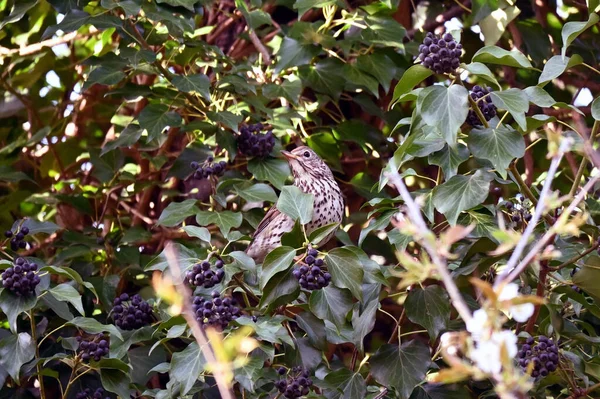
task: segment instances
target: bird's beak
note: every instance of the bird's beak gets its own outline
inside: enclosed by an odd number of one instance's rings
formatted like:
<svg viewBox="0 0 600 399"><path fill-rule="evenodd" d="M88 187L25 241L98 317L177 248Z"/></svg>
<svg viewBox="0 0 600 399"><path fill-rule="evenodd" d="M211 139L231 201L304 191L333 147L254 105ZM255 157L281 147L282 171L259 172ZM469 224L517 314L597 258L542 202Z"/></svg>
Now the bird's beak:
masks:
<svg viewBox="0 0 600 399"><path fill-rule="evenodd" d="M283 150L281 152L286 158L291 159L298 159L298 156L290 152Z"/></svg>

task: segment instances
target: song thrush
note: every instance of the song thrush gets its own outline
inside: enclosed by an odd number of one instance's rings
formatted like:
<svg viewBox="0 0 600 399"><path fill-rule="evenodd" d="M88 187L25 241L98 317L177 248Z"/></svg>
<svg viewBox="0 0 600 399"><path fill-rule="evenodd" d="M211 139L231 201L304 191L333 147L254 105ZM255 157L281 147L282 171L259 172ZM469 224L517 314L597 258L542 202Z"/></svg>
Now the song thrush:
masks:
<svg viewBox="0 0 600 399"><path fill-rule="evenodd" d="M306 193L314 194L313 218L305 227L308 234L318 228L332 223L341 222L344 204L341 192L330 169L320 157L311 149L305 146L301 146L290 152L282 151L283 155L288 159L294 179L294 185ZM269 252L280 245L283 234L292 230L295 222L288 216L278 210L274 205L267 213L258 226L252 237L253 239L246 251L257 263L261 263ZM318 244L325 244L336 232L332 232Z"/></svg>

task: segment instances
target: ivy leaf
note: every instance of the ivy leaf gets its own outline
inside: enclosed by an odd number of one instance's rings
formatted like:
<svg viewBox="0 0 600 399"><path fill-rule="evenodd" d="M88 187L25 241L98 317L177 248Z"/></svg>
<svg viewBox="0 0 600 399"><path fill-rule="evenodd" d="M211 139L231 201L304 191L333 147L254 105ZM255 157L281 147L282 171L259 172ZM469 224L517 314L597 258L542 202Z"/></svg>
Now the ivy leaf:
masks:
<svg viewBox="0 0 600 399"><path fill-rule="evenodd" d="M242 186L234 186L236 191L240 197L249 202L262 202L260 201L277 202L277 196L272 187L266 184L262 183L258 183L246 188L242 188Z"/></svg>
<svg viewBox="0 0 600 399"><path fill-rule="evenodd" d="M490 94L492 101L498 108L507 110L524 131L527 127L525 115L529 108L529 102L526 93L516 88L512 88L499 92L493 92Z"/></svg>
<svg viewBox="0 0 600 399"><path fill-rule="evenodd" d="M187 270L200 259L199 253L181 244L174 242L171 249L174 250L178 264L182 270ZM169 266L166 255L167 247L164 250L147 264L144 269L146 271L152 271L154 270L165 271Z"/></svg>
<svg viewBox="0 0 600 399"><path fill-rule="evenodd" d="M477 51L473 57L471 62L478 62L501 65L505 65L518 68L525 68L529 69L533 68L529 60L519 51L508 51L496 46L486 46Z"/></svg>
<svg viewBox="0 0 600 399"><path fill-rule="evenodd" d="M293 7L294 9L298 10L298 19L302 18L302 15L312 8L323 8L329 5L332 5L338 3L338 0L295 0Z"/></svg>
<svg viewBox="0 0 600 399"><path fill-rule="evenodd" d="M292 268L290 268L286 271L280 272L270 278L263 290L263 294L260 301L259 307L262 308L267 307L270 309L283 304L288 304L297 298L300 292L298 281L292 274Z"/></svg>
<svg viewBox="0 0 600 399"><path fill-rule="evenodd" d="M302 84L299 78L294 75L284 76L282 83L278 84L269 84L264 86L262 91L264 96L270 99L284 98L295 104L297 104L303 89Z"/></svg>
<svg viewBox="0 0 600 399"><path fill-rule="evenodd" d="M173 353L169 375L171 380L181 383L181 395L187 394L196 382L206 363L201 351L196 342L192 342L182 351Z"/></svg>
<svg viewBox="0 0 600 399"><path fill-rule="evenodd" d="M353 337L353 341L360 353L364 354L364 338L373 330L375 323L375 319L377 311L380 307L379 296L381 289L381 284L365 284L363 290L363 300L354 304L353 309L352 317Z"/></svg>
<svg viewBox="0 0 600 399"><path fill-rule="evenodd" d="M402 344L401 348L396 345L386 344L380 347L376 354L370 358L371 372L376 381L385 386L391 386L395 388L401 397L408 398L415 387L422 382L431 362L429 349L424 343L413 340Z"/></svg>
<svg viewBox="0 0 600 399"><path fill-rule="evenodd" d="M243 220L243 216L240 212L224 211L219 212L203 211L199 211L196 215L196 220L199 225L204 226L214 224L218 226L222 233L226 236L232 228L238 228L241 224Z"/></svg>
<svg viewBox="0 0 600 399"><path fill-rule="evenodd" d="M10 13L0 24L0 31L5 25L19 21L25 14L39 2L39 0L23 0L18 3L14 4L11 8Z"/></svg>
<svg viewBox="0 0 600 399"><path fill-rule="evenodd" d="M123 340L123 337L119 330L113 325L104 325L96 320L91 318L81 317L77 317L74 319L69 321L68 324L75 326L83 330L88 333L93 334L103 333L104 332L109 333Z"/></svg>
<svg viewBox="0 0 600 399"><path fill-rule="evenodd" d="M498 173L506 180L507 175L507 169L511 161L515 158L521 158L525 152L525 142L523 137L520 133L506 125L500 125L495 128L472 129L467 139L468 146L474 156L478 158L490 161Z"/></svg>
<svg viewBox="0 0 600 399"><path fill-rule="evenodd" d="M448 179L456 175L459 165L468 159L470 154L468 148L460 143L455 147L450 147L447 145L440 151L429 155L428 162L433 165L437 165L441 167L443 171L445 179Z"/></svg>
<svg viewBox="0 0 600 399"><path fill-rule="evenodd" d="M450 146L455 146L457 141L458 131L461 125L465 122L468 112L468 91L463 86L457 85L453 85L448 88L442 86L436 85L427 87L420 92L417 101L417 111L420 112L424 122L430 126L436 127Z"/></svg>
<svg viewBox="0 0 600 399"><path fill-rule="evenodd" d="M311 194L302 192L297 186L284 186L282 190L276 206L278 210L295 220L299 220L301 224L305 225L312 220L314 196Z"/></svg>
<svg viewBox="0 0 600 399"><path fill-rule="evenodd" d="M356 87L356 86L365 88L372 94L377 98L379 98L378 81L372 76L358 68L356 65L350 64L345 64L342 72L346 79L346 85L350 87Z"/></svg>
<svg viewBox="0 0 600 399"><path fill-rule="evenodd" d="M356 60L356 67L361 70L375 77L383 88L385 93L389 91L391 82L394 78L396 74L396 65L391 59L384 54L375 52L369 55L359 56Z"/></svg>
<svg viewBox="0 0 600 399"><path fill-rule="evenodd" d="M574 66L582 64L583 60L581 56L576 54L571 57L554 56L547 61L541 74L538 81L538 85L543 86L549 82L563 74L567 70Z"/></svg>
<svg viewBox="0 0 600 399"><path fill-rule="evenodd" d="M261 159L254 158L248 162L248 170L256 179L269 182L279 189L283 188L285 181L291 172L288 164L285 160L273 158Z"/></svg>
<svg viewBox="0 0 600 399"><path fill-rule="evenodd" d="M496 85L497 89L501 89L501 86L494 75L491 71L485 64L478 62L473 62L469 64L462 64L463 68L467 70L470 74L475 75L484 79Z"/></svg>
<svg viewBox="0 0 600 399"><path fill-rule="evenodd" d="M327 344L326 334L324 322L311 313L307 311L303 311L296 316L296 322L301 329L306 332L308 338L311 344L317 348L324 350L326 348Z"/></svg>
<svg viewBox="0 0 600 399"><path fill-rule="evenodd" d="M165 128L170 127L177 127L181 125L182 119L178 113L170 111L168 106L163 104L149 104L141 112L138 118L138 121L141 128L147 130L148 134L147 143L159 137Z"/></svg>
<svg viewBox="0 0 600 399"><path fill-rule="evenodd" d="M368 28L361 31L361 38L370 45L379 45L392 47L403 48L403 40L406 35L406 30L402 25L392 18L388 16L384 16L366 15L364 21Z"/></svg>
<svg viewBox="0 0 600 399"><path fill-rule="evenodd" d="M433 204L438 211L445 215L451 225L455 225L459 214L463 211L474 207L482 203L488 197L490 183L493 179L493 174L478 169L474 174L468 176L458 175L453 177L443 184L435 188L433 195Z"/></svg>
<svg viewBox="0 0 600 399"><path fill-rule="evenodd" d="M391 102L390 108L394 106L400 97L409 92L417 85L430 76L433 75L433 71L420 64L417 64L412 66L404 72L402 76L396 85L394 89L393 97Z"/></svg>
<svg viewBox="0 0 600 399"><path fill-rule="evenodd" d="M66 34L77 30L84 25L88 23L90 19L90 15L85 12L80 10L72 9L67 13L59 24L48 27L44 32L41 39L46 40L52 36L59 30Z"/></svg>
<svg viewBox="0 0 600 399"><path fill-rule="evenodd" d="M173 227L178 225L188 217L196 214L199 210L195 204L198 202L194 199L189 199L182 202L171 202L162 212L157 223L159 225L169 227Z"/></svg>
<svg viewBox="0 0 600 399"><path fill-rule="evenodd" d="M325 258L325 262L332 277L332 281L337 287L344 288L348 288L355 298L362 299L362 294L361 285L363 280L364 272L359 259L351 250L342 247L340 248L336 248L328 252Z"/></svg>
<svg viewBox="0 0 600 399"><path fill-rule="evenodd" d="M191 237L195 237L200 239L205 242L210 243L211 241L211 235L210 231L206 228L205 227L191 226L185 226L181 228Z"/></svg>
<svg viewBox="0 0 600 399"><path fill-rule="evenodd" d="M334 392L330 395L325 396L329 399L345 399L364 398L366 395L366 384L364 379L360 373L356 373L344 368L339 369L328 373L324 380L327 388Z"/></svg>
<svg viewBox="0 0 600 399"><path fill-rule="evenodd" d="M568 47L579 35L589 28L596 24L600 19L600 17L595 13L590 13L588 21L584 22L568 22L564 24L561 34L563 43L563 46L561 51L561 55L564 59Z"/></svg>
<svg viewBox="0 0 600 399"><path fill-rule="evenodd" d="M299 66L309 64L313 57L314 57L320 52L320 48L312 44L306 45L301 44L300 42L290 37L285 36L278 52L279 60L275 67L275 73L278 74L283 70L295 66Z"/></svg>
<svg viewBox="0 0 600 399"><path fill-rule="evenodd" d="M102 385L105 389L118 395L122 398L130 397L129 383L130 379L128 374L120 370L111 368L100 368L100 374Z"/></svg>
<svg viewBox="0 0 600 399"><path fill-rule="evenodd" d="M498 9L498 0L472 0L472 24L476 24L478 23L489 15L494 11Z"/></svg>
<svg viewBox="0 0 600 399"><path fill-rule="evenodd" d="M352 296L350 291L330 285L320 290L314 290L311 294L309 300L309 306L312 313L319 318L323 320L327 320L333 323L339 331L345 323L346 316L352 307Z"/></svg>
<svg viewBox="0 0 600 399"><path fill-rule="evenodd" d="M89 74L83 88L87 88L95 84L108 85L114 85L120 82L126 75L120 70L116 70L112 68L102 66L98 66Z"/></svg>
<svg viewBox="0 0 600 399"><path fill-rule="evenodd" d="M306 86L320 93L323 93L328 95L335 100L339 99L340 95L344 88L345 82L343 75L339 74L340 69L344 67L344 63L334 58L326 58L319 61L313 66L301 66L299 69L299 75Z"/></svg>
<svg viewBox="0 0 600 399"><path fill-rule="evenodd" d="M60 301L66 301L72 304L79 313L83 316L85 316L85 310L84 312L81 296L79 292L73 287L67 283L63 283L56 286L49 290L53 297Z"/></svg>
<svg viewBox="0 0 600 399"><path fill-rule="evenodd" d="M228 111L224 111L216 112L210 111L206 113L210 120L218 122L236 132L238 131L238 127L242 120L243 120L243 116Z"/></svg>
<svg viewBox="0 0 600 399"><path fill-rule="evenodd" d="M200 0L157 0L157 3L162 3L170 5L175 7L180 6L185 8L190 11L194 12L194 5Z"/></svg>
<svg viewBox="0 0 600 399"><path fill-rule="evenodd" d="M26 312L34 308L37 302L37 288L36 291L36 295L27 297L13 295L8 289L2 289L0 296L0 307L6 316L10 327L11 331L15 333L17 332L17 328L16 324L17 318L21 313Z"/></svg>
<svg viewBox="0 0 600 399"><path fill-rule="evenodd" d="M260 276L261 287L262 291L271 278L278 273L287 270L293 262L296 252L294 248L286 246L276 248L266 256L263 265L263 270Z"/></svg>
<svg viewBox="0 0 600 399"><path fill-rule="evenodd" d="M340 223L332 223L318 228L311 232L309 236L309 241L314 244L317 245L325 238L338 229Z"/></svg>
<svg viewBox="0 0 600 399"><path fill-rule="evenodd" d="M35 348L37 344L28 333L19 333L17 334L10 334L4 337L0 342L0 366L5 369L8 373L15 381L19 381L20 377L20 370L22 366L32 360L35 355Z"/></svg>
<svg viewBox="0 0 600 399"><path fill-rule="evenodd" d="M196 74L192 75L179 75L175 76L172 80L173 85L179 90L187 93L194 92L198 93L206 100L210 101L210 80L206 75L202 74Z"/></svg>
<svg viewBox="0 0 600 399"><path fill-rule="evenodd" d="M404 305L406 310L406 314L410 321L426 328L432 342L436 340L440 332L447 328L450 318L450 304L446 294L442 288L438 286L428 286L423 289L419 288L409 291Z"/></svg>

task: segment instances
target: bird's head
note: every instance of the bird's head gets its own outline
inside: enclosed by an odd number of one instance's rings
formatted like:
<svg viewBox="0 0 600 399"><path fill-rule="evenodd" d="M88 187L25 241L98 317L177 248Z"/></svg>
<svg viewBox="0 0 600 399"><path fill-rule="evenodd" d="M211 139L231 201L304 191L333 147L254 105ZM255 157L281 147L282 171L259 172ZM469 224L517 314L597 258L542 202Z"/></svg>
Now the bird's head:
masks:
<svg viewBox="0 0 600 399"><path fill-rule="evenodd" d="M333 178L331 171L325 163L313 150L306 146L302 146L296 148L290 152L286 151L282 151L282 154L287 158L295 178L312 176L312 177L317 179L328 178Z"/></svg>

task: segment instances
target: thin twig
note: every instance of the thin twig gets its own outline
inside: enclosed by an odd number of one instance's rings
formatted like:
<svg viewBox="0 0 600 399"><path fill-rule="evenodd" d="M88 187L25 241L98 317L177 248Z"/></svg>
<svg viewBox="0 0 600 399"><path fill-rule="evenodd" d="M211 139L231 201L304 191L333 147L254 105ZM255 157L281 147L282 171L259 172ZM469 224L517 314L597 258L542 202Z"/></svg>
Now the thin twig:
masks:
<svg viewBox="0 0 600 399"><path fill-rule="evenodd" d="M392 167L392 170L388 177L402 197L407 208L410 218L416 225L418 230L421 234L420 243L427 252L441 277L445 287L451 299L452 303L457 310L463 321L467 322L472 319L472 315L461 294L454 282L447 268L446 262L438 255L435 245L424 235L434 235L427 226L422 216L418 206L411 196L402 178L398 173L396 169Z"/></svg>
<svg viewBox="0 0 600 399"><path fill-rule="evenodd" d="M191 309L191 294L189 289L181 280L181 271L177 259L173 245L169 242L166 246L165 255L172 273L173 282L176 288L183 298L182 311L182 315L185 319L201 350L208 364L214 365L213 375L216 381L222 399L234 399L234 395L231 387L225 375L226 370L218 364L213 348L208 340L202 327L195 318Z"/></svg>
<svg viewBox="0 0 600 399"><path fill-rule="evenodd" d="M261 54L265 63L265 64L269 65L271 61L271 58L269 52L265 46L257 35L255 31L249 27L249 36L252 42L255 47Z"/></svg>
<svg viewBox="0 0 600 399"><path fill-rule="evenodd" d="M583 252L571 258L558 266L554 267L550 267L551 272L552 271L558 271L572 264L573 264L585 256L592 252L596 250L600 247L600 240L594 244L594 245Z"/></svg>
<svg viewBox="0 0 600 399"><path fill-rule="evenodd" d="M547 244L555 235L554 229L551 228L545 235L540 238L530 251L514 269L504 280L507 283L517 278L522 271L526 268L537 255L541 253L543 249ZM573 200L569 206L563 213L564 217L568 217L583 199L587 193L600 178L600 175L596 175L590 179Z"/></svg>
<svg viewBox="0 0 600 399"><path fill-rule="evenodd" d="M571 140L565 138L561 143L557 152L552 159L546 178L531 220L528 224L522 236L518 242L509 259L506 266L498 276L494 283L494 287L498 287L504 282L515 267L525 248L529 244L529 239L532 234L546 207L546 199L550 192L550 188L560 162L566 151L570 148Z"/></svg>

